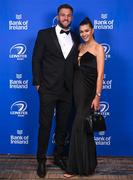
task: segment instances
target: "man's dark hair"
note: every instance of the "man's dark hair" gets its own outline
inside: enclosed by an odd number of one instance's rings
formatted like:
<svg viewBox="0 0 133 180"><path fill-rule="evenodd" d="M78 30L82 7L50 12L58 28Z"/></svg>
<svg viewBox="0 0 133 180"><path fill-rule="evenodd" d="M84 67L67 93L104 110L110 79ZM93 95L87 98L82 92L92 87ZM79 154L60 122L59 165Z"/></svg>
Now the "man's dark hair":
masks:
<svg viewBox="0 0 133 180"><path fill-rule="evenodd" d="M89 24L92 29L93 29L93 25L91 21L88 17L86 17L80 22L79 26L80 24L80 26Z"/></svg>
<svg viewBox="0 0 133 180"><path fill-rule="evenodd" d="M57 10L58 14L59 12L62 8L70 9L72 12L73 14L73 8L68 4L63 4L59 6Z"/></svg>

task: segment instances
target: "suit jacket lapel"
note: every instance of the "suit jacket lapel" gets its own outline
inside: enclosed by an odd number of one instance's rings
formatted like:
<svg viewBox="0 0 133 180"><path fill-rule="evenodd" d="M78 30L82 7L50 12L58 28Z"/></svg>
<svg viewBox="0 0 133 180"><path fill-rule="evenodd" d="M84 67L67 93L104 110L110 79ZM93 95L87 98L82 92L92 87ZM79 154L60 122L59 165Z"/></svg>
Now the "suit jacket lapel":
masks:
<svg viewBox="0 0 133 180"><path fill-rule="evenodd" d="M73 35L73 33L71 33L71 36L73 41L73 45L67 57L68 58L70 56L74 49L76 45L75 42L76 44L75 39Z"/></svg>
<svg viewBox="0 0 133 180"><path fill-rule="evenodd" d="M64 56L61 49L58 39L56 34L55 27L52 29L51 35L56 46L58 50L63 57L64 59ZM73 45L66 59L70 56L74 49L76 45L76 41L73 35L73 33L71 33L71 36L73 41Z"/></svg>
<svg viewBox="0 0 133 180"><path fill-rule="evenodd" d="M63 57L64 57L59 43L58 39L56 34L55 27L52 29L52 31L51 35L56 46L59 52L60 52Z"/></svg>

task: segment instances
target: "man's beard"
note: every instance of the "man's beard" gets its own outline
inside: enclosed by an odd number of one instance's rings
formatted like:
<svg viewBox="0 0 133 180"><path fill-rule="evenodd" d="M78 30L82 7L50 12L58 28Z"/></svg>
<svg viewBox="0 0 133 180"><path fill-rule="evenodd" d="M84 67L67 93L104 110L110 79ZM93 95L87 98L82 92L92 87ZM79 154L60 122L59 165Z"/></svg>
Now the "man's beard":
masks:
<svg viewBox="0 0 133 180"><path fill-rule="evenodd" d="M69 29L69 28L71 24L70 22L68 25L69 26L64 26L59 20L58 22L59 26L64 29Z"/></svg>

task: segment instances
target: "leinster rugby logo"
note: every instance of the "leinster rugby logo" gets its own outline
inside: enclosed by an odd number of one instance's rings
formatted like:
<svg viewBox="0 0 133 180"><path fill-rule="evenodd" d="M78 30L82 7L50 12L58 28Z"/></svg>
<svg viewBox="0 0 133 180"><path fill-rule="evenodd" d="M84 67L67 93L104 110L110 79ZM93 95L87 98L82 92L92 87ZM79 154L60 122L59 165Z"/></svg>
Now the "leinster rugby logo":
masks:
<svg viewBox="0 0 133 180"><path fill-rule="evenodd" d="M105 43L100 44L103 46L105 54L105 59L106 61L109 57L110 59L110 45Z"/></svg>
<svg viewBox="0 0 133 180"><path fill-rule="evenodd" d="M18 60L24 60L24 58L27 58L27 55L25 54L27 49L26 47L27 46L21 43L19 43L14 45L10 48L10 53L9 58L16 58Z"/></svg>
<svg viewBox="0 0 133 180"><path fill-rule="evenodd" d="M110 52L110 48L109 44L104 43L100 44L103 46L105 54L108 54Z"/></svg>
<svg viewBox="0 0 133 180"><path fill-rule="evenodd" d="M17 55L24 54L26 51L26 46L25 45L20 43L21 44L17 44L11 47L10 52L10 54L14 53L15 54L19 54Z"/></svg>
<svg viewBox="0 0 133 180"><path fill-rule="evenodd" d="M100 110L101 114L105 117L110 115L109 110L109 103L108 103L104 101L100 102Z"/></svg>
<svg viewBox="0 0 133 180"><path fill-rule="evenodd" d="M23 117L29 113L26 111L27 107L27 103L24 101L16 101L16 102L12 104L10 109L11 109L10 113L11 115L15 115L19 117Z"/></svg>

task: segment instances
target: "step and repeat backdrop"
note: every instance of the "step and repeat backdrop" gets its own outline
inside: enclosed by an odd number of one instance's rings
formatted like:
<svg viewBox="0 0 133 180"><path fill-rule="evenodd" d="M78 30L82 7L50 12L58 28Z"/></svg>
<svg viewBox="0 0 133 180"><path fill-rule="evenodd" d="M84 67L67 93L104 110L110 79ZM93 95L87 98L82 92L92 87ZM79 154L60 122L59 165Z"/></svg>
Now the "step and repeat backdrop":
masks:
<svg viewBox="0 0 133 180"><path fill-rule="evenodd" d="M104 115L107 125L107 131L94 134L97 147L97 155L132 156L133 154L133 100L132 90L133 86L133 61L132 57L133 29L131 25L133 17L131 10L133 2L127 1L95 0L91 1L85 0L58 1L40 0L20 0L19 2L16 0L1 0L0 5L0 87L0 154L36 154L38 127L38 119L39 105L38 94L32 84L32 73L31 69L32 53L38 30L56 25L57 21L56 17L57 8L60 4L67 3L74 7L74 17L72 25L72 29L78 33L78 24L86 16L90 17L94 25L95 33L95 39L104 47L105 53L105 70L102 96L100 105L102 114ZM53 116L53 125L51 131L51 136L47 154L52 156L54 145L54 134L55 122ZM69 145L69 133L66 139L66 149Z"/></svg>

